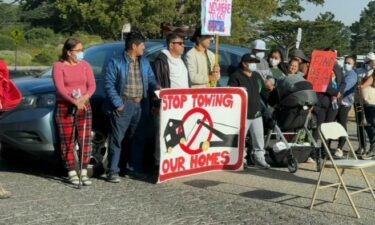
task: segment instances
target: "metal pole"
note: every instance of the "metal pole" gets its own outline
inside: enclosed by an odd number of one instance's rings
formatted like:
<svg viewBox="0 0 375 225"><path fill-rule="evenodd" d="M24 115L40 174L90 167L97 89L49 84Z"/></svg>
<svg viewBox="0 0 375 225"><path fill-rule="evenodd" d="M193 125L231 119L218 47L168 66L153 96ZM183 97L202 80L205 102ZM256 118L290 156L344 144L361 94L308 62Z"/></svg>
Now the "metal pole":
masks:
<svg viewBox="0 0 375 225"><path fill-rule="evenodd" d="M18 53L17 55L18 51L18 44L16 44L15 57L15 71L17 71L17 57Z"/></svg>

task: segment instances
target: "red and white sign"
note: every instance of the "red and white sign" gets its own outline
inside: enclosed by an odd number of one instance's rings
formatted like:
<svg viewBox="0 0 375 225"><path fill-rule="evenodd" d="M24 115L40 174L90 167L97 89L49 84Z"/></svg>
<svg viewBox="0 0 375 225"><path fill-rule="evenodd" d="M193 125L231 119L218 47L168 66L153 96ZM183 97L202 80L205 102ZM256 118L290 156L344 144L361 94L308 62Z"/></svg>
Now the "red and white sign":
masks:
<svg viewBox="0 0 375 225"><path fill-rule="evenodd" d="M241 170L243 166L243 155L245 143L245 127L247 111L247 94L245 90L241 88L203 88L199 89L164 89L160 91L160 97L162 101L160 117L160 158L159 183L174 178L215 170Z"/></svg>
<svg viewBox="0 0 375 225"><path fill-rule="evenodd" d="M313 50L312 57L309 70L307 76L307 80L311 82L313 86L313 89L317 92L326 92L328 86L331 78L332 77L333 69L336 59L336 52L330 51Z"/></svg>

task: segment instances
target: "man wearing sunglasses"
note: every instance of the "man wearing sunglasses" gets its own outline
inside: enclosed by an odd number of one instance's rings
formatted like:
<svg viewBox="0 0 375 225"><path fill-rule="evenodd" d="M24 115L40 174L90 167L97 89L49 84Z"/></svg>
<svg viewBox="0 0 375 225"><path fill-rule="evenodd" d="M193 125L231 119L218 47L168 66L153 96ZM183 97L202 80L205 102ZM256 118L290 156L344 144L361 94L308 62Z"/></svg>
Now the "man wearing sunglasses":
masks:
<svg viewBox="0 0 375 225"><path fill-rule="evenodd" d="M167 49L162 50L156 59L154 63L154 71L158 82L161 88L189 88L191 85L187 67L186 63L181 57L184 52L184 39L179 35L175 33L169 33L166 39L167 45Z"/></svg>
<svg viewBox="0 0 375 225"><path fill-rule="evenodd" d="M175 33L171 33L166 36L167 49L162 50L156 59L154 63L154 71L157 81L161 88L191 88L191 82L188 71L186 61L182 57L185 48L184 41L183 37ZM155 163L158 168L159 164L160 157L159 140L159 132L156 136L156 144L154 156L155 158ZM157 118L158 116L158 109L160 106L160 101L158 100L154 102L154 113ZM156 126L159 127L159 119L155 119ZM159 129L155 129L158 133Z"/></svg>

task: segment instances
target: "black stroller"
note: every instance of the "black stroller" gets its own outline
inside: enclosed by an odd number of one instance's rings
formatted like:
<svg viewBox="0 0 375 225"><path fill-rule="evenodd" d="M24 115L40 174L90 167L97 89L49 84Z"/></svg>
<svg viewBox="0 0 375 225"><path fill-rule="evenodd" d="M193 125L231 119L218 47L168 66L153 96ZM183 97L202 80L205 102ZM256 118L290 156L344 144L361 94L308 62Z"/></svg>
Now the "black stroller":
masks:
<svg viewBox="0 0 375 225"><path fill-rule="evenodd" d="M318 103L316 92L312 89L312 84L299 75L292 75L278 82L276 90L270 95L270 104L274 107L274 111L269 119L271 122L269 126L265 141L265 147L267 151L266 161L273 166L287 166L290 173L295 173L298 169L298 163L306 161L312 151L319 149L310 131L312 116L311 111L312 107Z"/></svg>

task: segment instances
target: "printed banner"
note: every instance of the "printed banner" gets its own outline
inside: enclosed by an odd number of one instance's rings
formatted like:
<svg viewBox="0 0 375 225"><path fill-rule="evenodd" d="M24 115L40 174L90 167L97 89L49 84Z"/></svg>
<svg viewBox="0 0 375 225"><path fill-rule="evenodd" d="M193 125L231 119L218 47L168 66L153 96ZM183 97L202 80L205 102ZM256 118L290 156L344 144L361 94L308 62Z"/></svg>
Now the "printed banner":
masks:
<svg viewBox="0 0 375 225"><path fill-rule="evenodd" d="M245 127L247 111L247 94L245 90L241 88L202 88L198 89L164 89L160 91L160 97L162 101L160 112L160 158L159 183L174 178L215 170L241 170L243 166L243 155L245 143Z"/></svg>
<svg viewBox="0 0 375 225"><path fill-rule="evenodd" d="M201 31L203 35L214 35L216 34L220 36L230 36L231 28L232 0L202 0L201 5L201 13L202 29Z"/></svg>
<svg viewBox="0 0 375 225"><path fill-rule="evenodd" d="M330 51L313 50L312 57L309 70L308 72L307 79L309 81L313 84L313 89L317 92L326 92L328 86L331 78L332 76L333 69L336 59L336 52Z"/></svg>

